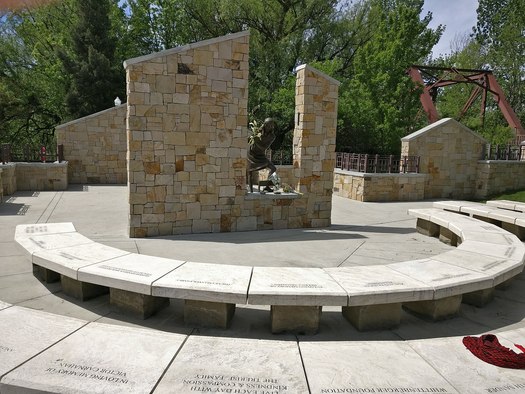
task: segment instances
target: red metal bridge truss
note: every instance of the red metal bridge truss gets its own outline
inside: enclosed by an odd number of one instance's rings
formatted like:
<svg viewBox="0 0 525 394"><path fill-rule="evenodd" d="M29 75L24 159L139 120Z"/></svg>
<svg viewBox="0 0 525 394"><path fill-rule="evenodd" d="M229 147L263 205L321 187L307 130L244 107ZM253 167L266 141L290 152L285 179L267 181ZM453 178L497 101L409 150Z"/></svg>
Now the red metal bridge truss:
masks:
<svg viewBox="0 0 525 394"><path fill-rule="evenodd" d="M483 119L485 114L488 94L490 93L498 105L503 115L510 127L514 130L518 141L525 140L525 131L522 126L519 119L506 99L504 94L491 70L460 69L451 67L437 67L414 65L409 68L408 73L414 82L423 87L423 91L420 96L420 100L429 122L432 123L440 119L439 115L435 106L438 90L437 89L461 83L471 84L474 86L469 98L463 107L459 115L460 120L481 94L481 115Z"/></svg>

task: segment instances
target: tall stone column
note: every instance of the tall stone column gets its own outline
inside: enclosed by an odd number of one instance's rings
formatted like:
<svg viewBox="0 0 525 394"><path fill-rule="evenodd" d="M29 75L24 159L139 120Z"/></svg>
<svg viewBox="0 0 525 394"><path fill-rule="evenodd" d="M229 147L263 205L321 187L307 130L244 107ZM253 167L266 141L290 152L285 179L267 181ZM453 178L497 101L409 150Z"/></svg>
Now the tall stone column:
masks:
<svg viewBox="0 0 525 394"><path fill-rule="evenodd" d="M340 82L308 65L302 65L297 68L295 126L293 144L294 142L294 174L297 181L297 190L304 194L305 207L307 215L303 227L324 227L330 225L331 207L335 161L335 152L338 98L338 89Z"/></svg>

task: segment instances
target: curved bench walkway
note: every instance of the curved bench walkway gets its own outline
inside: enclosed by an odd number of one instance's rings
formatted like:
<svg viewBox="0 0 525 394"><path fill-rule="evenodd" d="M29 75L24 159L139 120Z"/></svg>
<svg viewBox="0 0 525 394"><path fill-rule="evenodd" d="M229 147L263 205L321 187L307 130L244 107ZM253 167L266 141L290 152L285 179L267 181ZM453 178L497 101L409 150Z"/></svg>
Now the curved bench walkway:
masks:
<svg viewBox="0 0 525 394"><path fill-rule="evenodd" d="M384 392L520 392L525 384L521 371L504 370L485 364L466 351L461 343L462 335L478 335L489 330L496 333L505 345L524 342L524 284L521 274L506 291L496 290L495 300L482 309L466 305L461 306L461 318L435 323L425 322L403 312L401 326L395 330L361 333L352 328L335 309L327 308L323 314L320 333L314 336L267 335L266 307L246 306L237 315L230 331L205 329L194 331L183 326L180 305L174 305L143 322L118 316L107 308L107 296L79 304L61 293L59 284L43 285L33 280L30 266L2 232L1 243L0 299L78 317L71 318L0 303L0 332L8 333L0 344L2 355L16 356L23 350L38 355L10 373L1 369L4 357L0 357L1 392L10 392L15 386L58 392L68 387L74 392L202 392L260 393L265 392L299 393ZM409 259L404 255L407 244L419 244L420 258L440 254L448 248L414 233L414 220L405 216L406 207L414 204L363 204L335 198L337 204L355 220L337 228L349 244L359 239L350 254L358 261L368 258L367 254L390 257L399 262ZM12 232L13 224L62 221L67 217L59 208L77 204L65 197L51 209L57 192L36 197L19 197L19 201L41 200L47 197L48 204L35 216L30 216L38 204L33 202L26 217L7 216ZM157 330L121 327L128 323L155 326ZM384 212L397 210L399 215L389 224ZM115 237L107 243L129 247L125 240ZM392 235L390 242L382 243L389 237L380 233L388 231ZM373 245L371 232L381 240ZM343 262L343 266L353 260L348 256ZM164 242L151 240L156 247ZM106 216L108 228L114 224ZM371 208L368 219L363 211ZM23 295L16 288L25 286ZM23 272L15 271L21 266L25 267ZM81 192L71 194L78 199ZM91 238L103 237L90 233ZM333 255L328 251L327 260ZM5 341L15 337L12 343Z"/></svg>

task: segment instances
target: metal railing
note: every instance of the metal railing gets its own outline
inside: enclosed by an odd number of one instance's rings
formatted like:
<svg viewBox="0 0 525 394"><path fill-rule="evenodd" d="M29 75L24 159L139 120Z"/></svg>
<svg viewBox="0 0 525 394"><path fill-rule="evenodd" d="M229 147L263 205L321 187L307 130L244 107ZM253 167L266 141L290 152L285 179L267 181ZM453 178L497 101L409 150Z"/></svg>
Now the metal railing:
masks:
<svg viewBox="0 0 525 394"><path fill-rule="evenodd" d="M0 151L0 160L3 165L10 162L56 162L56 161L60 162L64 161L64 152L63 145L61 144L55 147L47 147L43 146L37 147L28 145L21 147L14 147L9 144L2 144Z"/></svg>
<svg viewBox="0 0 525 394"><path fill-rule="evenodd" d="M336 168L344 170L366 173L419 173L420 160L420 156L402 156L370 154L361 154L340 152L336 152Z"/></svg>
<svg viewBox="0 0 525 394"><path fill-rule="evenodd" d="M291 151L287 151L283 150L271 151L269 148L266 152L266 154L267 158L275 165L292 165L293 163L293 155Z"/></svg>
<svg viewBox="0 0 525 394"><path fill-rule="evenodd" d="M486 144L485 149L482 160L497 160L520 161L525 160L525 145L502 145Z"/></svg>

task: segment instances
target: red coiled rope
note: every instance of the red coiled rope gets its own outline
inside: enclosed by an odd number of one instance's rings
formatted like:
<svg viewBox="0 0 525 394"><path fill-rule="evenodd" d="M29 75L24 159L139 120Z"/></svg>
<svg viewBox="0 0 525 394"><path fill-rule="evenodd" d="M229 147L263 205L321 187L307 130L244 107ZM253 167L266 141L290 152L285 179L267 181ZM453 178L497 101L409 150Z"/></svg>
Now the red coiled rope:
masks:
<svg viewBox="0 0 525 394"><path fill-rule="evenodd" d="M474 337L468 336L463 338L463 343L467 349L471 351L478 358L486 362L500 367L518 369L525 369L525 353L517 353L510 349L500 344L496 336L492 334L489 334L478 337ZM517 344L514 345L523 352L525 352L525 347Z"/></svg>

